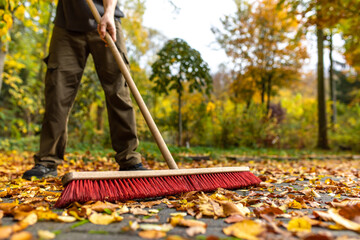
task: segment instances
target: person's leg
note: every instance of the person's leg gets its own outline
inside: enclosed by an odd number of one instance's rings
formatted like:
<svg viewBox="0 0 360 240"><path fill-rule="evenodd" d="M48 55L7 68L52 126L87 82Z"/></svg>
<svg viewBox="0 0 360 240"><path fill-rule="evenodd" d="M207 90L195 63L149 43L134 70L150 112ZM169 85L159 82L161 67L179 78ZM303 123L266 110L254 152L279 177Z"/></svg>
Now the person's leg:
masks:
<svg viewBox="0 0 360 240"><path fill-rule="evenodd" d="M97 73L105 93L109 124L113 149L115 150L116 154L115 158L121 169L127 169L137 165L141 168L141 155L135 151L138 145L138 140L136 130L135 114L133 108L129 90L122 74L109 48L105 47L105 43L100 38L96 30L88 34L88 36L90 51L93 57ZM116 21L117 29L117 45L120 50L125 62L128 64L125 45L120 23Z"/></svg>
<svg viewBox="0 0 360 240"><path fill-rule="evenodd" d="M86 44L86 38L85 34L81 33L70 32L62 28L54 27L49 52L49 56L45 60L47 64L47 70L45 82L45 111L40 138L40 150L35 156L35 167L24 173L23 177L28 179L32 176L43 177L47 175L55 175L57 165L61 164L63 160L67 139L67 125L69 114L77 92L88 54L88 50Z"/></svg>

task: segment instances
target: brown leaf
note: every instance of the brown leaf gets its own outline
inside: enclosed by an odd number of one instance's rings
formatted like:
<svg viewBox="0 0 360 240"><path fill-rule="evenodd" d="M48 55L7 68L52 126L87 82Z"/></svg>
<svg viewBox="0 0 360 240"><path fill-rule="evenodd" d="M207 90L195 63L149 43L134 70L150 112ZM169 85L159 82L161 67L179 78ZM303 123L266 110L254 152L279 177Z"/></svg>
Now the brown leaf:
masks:
<svg viewBox="0 0 360 240"><path fill-rule="evenodd" d="M223 210L225 217L233 215L240 215L245 216L250 213L249 209L246 207L245 207L240 203L237 205L231 202L221 202L221 206L223 207Z"/></svg>
<svg viewBox="0 0 360 240"><path fill-rule="evenodd" d="M143 202L139 202L142 203L140 204L147 208L151 208L156 205L158 205L162 203L162 200L158 200L156 201Z"/></svg>
<svg viewBox="0 0 360 240"><path fill-rule="evenodd" d="M330 233L310 233L312 234L306 235L306 236L301 239L303 240L332 240L334 239Z"/></svg>
<svg viewBox="0 0 360 240"><path fill-rule="evenodd" d="M31 233L30 232L22 231L24 232L15 233L15 234L11 236L10 240L30 240L34 239Z"/></svg>
<svg viewBox="0 0 360 240"><path fill-rule="evenodd" d="M166 233L162 231L152 230L144 230L139 232L139 236L142 238L149 239L157 239L162 238L166 236Z"/></svg>
<svg viewBox="0 0 360 240"><path fill-rule="evenodd" d="M1 209L4 213L4 215L12 215L12 212L15 207L19 205L18 204L13 202L14 203L0 203L0 211Z"/></svg>
<svg viewBox="0 0 360 240"><path fill-rule="evenodd" d="M240 215L231 215L231 216L227 218L224 220L225 222L230 224L231 223L241 222L242 221L246 219L244 216Z"/></svg>
<svg viewBox="0 0 360 240"><path fill-rule="evenodd" d="M273 207L264 205L264 206L259 207L254 209L254 212L257 217L260 217L262 215L270 215L275 216L280 215L284 213L280 208Z"/></svg>
<svg viewBox="0 0 360 240"><path fill-rule="evenodd" d="M178 224L178 225L188 227L201 227L206 228L207 226L208 225L204 222L196 220L190 219L181 219Z"/></svg>
<svg viewBox="0 0 360 240"><path fill-rule="evenodd" d="M145 215L145 216L149 215L148 211L144 209L138 208L130 208L130 213L134 214L135 215Z"/></svg>
<svg viewBox="0 0 360 240"><path fill-rule="evenodd" d="M117 204L113 204L108 202L104 202L98 201L97 202L91 205L87 205L82 207L87 207L97 212L101 213L105 211L105 209L110 209L108 210L114 211L118 208L121 207Z"/></svg>
<svg viewBox="0 0 360 240"><path fill-rule="evenodd" d="M195 237L193 236L200 234L205 234L206 232L206 228L199 226L193 226L195 227L190 227L187 229L186 230L186 234L191 237Z"/></svg>
<svg viewBox="0 0 360 240"><path fill-rule="evenodd" d="M360 203L358 203L354 205L345 206L339 209L339 215L343 216L344 218L348 219L357 223L360 223Z"/></svg>

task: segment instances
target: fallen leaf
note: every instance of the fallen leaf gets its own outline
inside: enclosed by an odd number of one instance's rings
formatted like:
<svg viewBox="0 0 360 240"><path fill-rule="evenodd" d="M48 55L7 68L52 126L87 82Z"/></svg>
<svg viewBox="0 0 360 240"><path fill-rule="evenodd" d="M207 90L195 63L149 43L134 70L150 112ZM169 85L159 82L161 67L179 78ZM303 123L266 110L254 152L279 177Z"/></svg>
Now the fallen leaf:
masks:
<svg viewBox="0 0 360 240"><path fill-rule="evenodd" d="M334 239L330 233L312 233L310 234L309 234L303 237L302 240L332 240Z"/></svg>
<svg viewBox="0 0 360 240"><path fill-rule="evenodd" d="M177 235L171 235L167 237L166 240L189 240L187 239Z"/></svg>
<svg viewBox="0 0 360 240"><path fill-rule="evenodd" d="M121 206L118 206L120 205L110 203L105 201L106 202L98 201L91 205L86 205L82 207L84 207L89 208L97 212L101 213L105 211L105 209L109 209L109 210L114 211Z"/></svg>
<svg viewBox="0 0 360 240"><path fill-rule="evenodd" d="M132 208L130 209L130 213L131 213L135 215L149 215L148 211L144 209L138 208Z"/></svg>
<svg viewBox="0 0 360 240"><path fill-rule="evenodd" d="M46 240L55 239L56 235L55 233L45 230L38 230L37 235L38 233L39 238L42 239Z"/></svg>
<svg viewBox="0 0 360 240"><path fill-rule="evenodd" d="M206 228L207 226L208 225L204 222L196 220L190 219L181 219L178 224L178 225L188 227L199 227Z"/></svg>
<svg viewBox="0 0 360 240"><path fill-rule="evenodd" d="M71 216L58 216L57 219L58 221L68 223L75 222L77 219L75 217Z"/></svg>
<svg viewBox="0 0 360 240"><path fill-rule="evenodd" d="M265 229L261 224L260 224L252 220L244 220L244 221L236 223L230 226L223 229L224 233L229 236L233 236L238 238L242 238L248 240L257 240L259 235L266 230Z"/></svg>
<svg viewBox="0 0 360 240"><path fill-rule="evenodd" d="M287 228L288 231L295 232L311 232L311 225L309 221L305 218L301 218L295 217L297 218L292 218L289 222Z"/></svg>
<svg viewBox="0 0 360 240"><path fill-rule="evenodd" d="M22 224L24 224L28 226L34 225L38 220L37 214L33 212L31 213L22 220L19 222Z"/></svg>
<svg viewBox="0 0 360 240"><path fill-rule="evenodd" d="M173 226L169 224L161 224L163 225L155 224L140 224L139 227L140 229L145 230L154 230L158 231L167 232L171 230L172 228L173 230Z"/></svg>
<svg viewBox="0 0 360 240"><path fill-rule="evenodd" d="M141 205L147 208L151 208L156 205L158 205L162 203L162 200L157 200L157 201L141 202L140 203Z"/></svg>
<svg viewBox="0 0 360 240"><path fill-rule="evenodd" d="M331 215L327 212L321 211L313 211L313 215L318 218L319 218L324 221L331 221L332 219Z"/></svg>
<svg viewBox="0 0 360 240"><path fill-rule="evenodd" d="M234 203L228 201L226 202L221 202L221 206L223 207L223 211L226 218L227 217L233 215L240 215L245 216L249 214L250 214L250 210L246 207L245 207L240 203L235 205Z"/></svg>
<svg viewBox="0 0 360 240"><path fill-rule="evenodd" d="M18 206L18 204L14 202L12 203L0 203L0 211L1 209L4 213L4 215L10 215L12 214L12 210L17 206Z"/></svg>
<svg viewBox="0 0 360 240"><path fill-rule="evenodd" d="M10 240L30 240L34 239L31 233L29 232L24 231L22 232L16 233L11 236Z"/></svg>
<svg viewBox="0 0 360 240"><path fill-rule="evenodd" d="M246 219L244 216L240 215L231 215L231 216L227 218L224 220L225 222L230 224L231 223L241 222L242 221Z"/></svg>
<svg viewBox="0 0 360 240"><path fill-rule="evenodd" d="M188 236L193 237L196 235L200 234L204 234L206 233L206 229L205 227L197 226L193 226L195 227L190 227L186 229L186 233Z"/></svg>
<svg viewBox="0 0 360 240"><path fill-rule="evenodd" d="M12 227L10 226L1 226L0 229L0 239L8 239L12 233L13 231Z"/></svg>
<svg viewBox="0 0 360 240"><path fill-rule="evenodd" d="M291 201L288 205L289 208L298 209L302 209L302 207L303 209L302 204L295 200Z"/></svg>
<svg viewBox="0 0 360 240"><path fill-rule="evenodd" d="M123 205L123 206L116 210L116 214L117 213L121 215L122 214L129 213L130 210L129 209L127 206Z"/></svg>
<svg viewBox="0 0 360 240"><path fill-rule="evenodd" d="M337 210L332 208L331 210L330 208L328 212L334 222L346 228L347 229L355 231L360 232L360 224L357 223L347 219L338 214L338 212Z"/></svg>
<svg viewBox="0 0 360 240"><path fill-rule="evenodd" d="M157 239L162 238L166 236L166 233L162 231L154 230L144 230L139 232L139 236L142 238L149 239Z"/></svg>
<svg viewBox="0 0 360 240"><path fill-rule="evenodd" d="M107 225L113 222L121 221L123 219L121 216L117 216L113 213L112 215L98 213L94 213L89 216L89 221L94 224L101 225Z"/></svg>
<svg viewBox="0 0 360 240"><path fill-rule="evenodd" d="M44 210L46 211L40 210L36 210L35 212L39 220L54 220L58 219L58 215L50 210Z"/></svg>
<svg viewBox="0 0 360 240"><path fill-rule="evenodd" d="M280 215L284 213L280 208L268 206L262 205L264 206L259 207L254 209L254 212L257 217L260 217L260 215L268 215L275 216Z"/></svg>

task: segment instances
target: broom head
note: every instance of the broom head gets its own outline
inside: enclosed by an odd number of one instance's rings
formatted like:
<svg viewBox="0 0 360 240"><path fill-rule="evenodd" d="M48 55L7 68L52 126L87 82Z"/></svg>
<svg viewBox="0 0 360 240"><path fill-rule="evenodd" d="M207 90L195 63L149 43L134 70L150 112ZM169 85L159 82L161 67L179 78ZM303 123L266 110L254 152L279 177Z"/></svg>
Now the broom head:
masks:
<svg viewBox="0 0 360 240"><path fill-rule="evenodd" d="M218 188L235 189L258 184L262 181L249 171L249 167L224 167L220 168L182 169L160 170L123 171L79 172L69 172L61 179L65 188L54 207L62 208L73 202L83 203L89 201L107 201L111 202L122 201L133 199L140 199L157 197L177 194L192 191L212 191Z"/></svg>

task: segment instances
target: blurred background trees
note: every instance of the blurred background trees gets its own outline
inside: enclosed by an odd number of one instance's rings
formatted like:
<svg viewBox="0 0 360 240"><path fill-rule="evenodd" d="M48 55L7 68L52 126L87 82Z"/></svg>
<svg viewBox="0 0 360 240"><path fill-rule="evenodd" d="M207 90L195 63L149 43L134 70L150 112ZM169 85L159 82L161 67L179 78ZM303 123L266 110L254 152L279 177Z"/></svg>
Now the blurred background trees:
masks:
<svg viewBox="0 0 360 240"><path fill-rule="evenodd" d="M359 17L360 0L327 1L320 0L234 0L236 7L233 14L224 15L220 20L222 27L212 29L217 41L230 59L230 64L219 64L217 71L211 73L198 51L181 39L168 39L156 30L144 27L145 0L122 0L122 4L126 15L122 22L126 37L132 75L155 120L168 143L195 146L270 148L327 148L360 151L360 44ZM30 139L37 144L43 113L43 84L46 67L42 60L47 54L57 0L0 0L0 72L2 71L0 83L0 149L7 149L13 141L23 141ZM69 146L81 145L86 149L94 146L111 147L103 93L90 57L69 123ZM152 141L152 137L138 109L137 125L140 141ZM317 65L308 58L314 55L308 47L309 38L317 38ZM334 40L343 43L341 47L333 47ZM344 60L334 59L334 54L342 56ZM324 64L321 59L328 59L329 64Z"/></svg>

